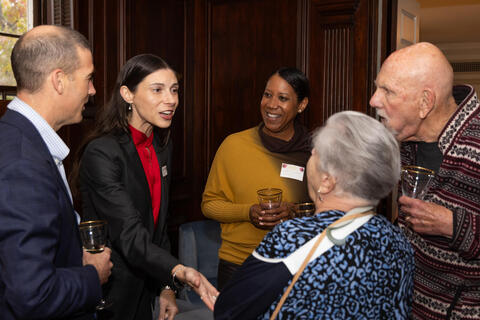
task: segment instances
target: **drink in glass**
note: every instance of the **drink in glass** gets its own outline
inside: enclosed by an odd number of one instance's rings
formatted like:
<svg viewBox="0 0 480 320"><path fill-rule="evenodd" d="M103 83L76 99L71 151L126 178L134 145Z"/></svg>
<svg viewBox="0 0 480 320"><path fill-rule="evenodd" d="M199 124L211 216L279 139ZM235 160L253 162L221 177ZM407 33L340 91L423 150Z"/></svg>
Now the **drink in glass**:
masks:
<svg viewBox="0 0 480 320"><path fill-rule="evenodd" d="M422 200L426 194L430 186L430 184L434 176L435 172L429 169L417 166L403 166L401 173L401 184L402 194L408 197Z"/></svg>
<svg viewBox="0 0 480 320"><path fill-rule="evenodd" d="M261 189L257 191L258 198L259 202L260 205L263 210L267 210L277 208L280 206L282 198L282 190L278 188L264 188L266 189Z"/></svg>
<svg viewBox="0 0 480 320"><path fill-rule="evenodd" d="M301 217L310 216L314 215L315 211L315 207L314 203L310 202L304 202L302 203L296 203L293 208L295 217Z"/></svg>
<svg viewBox="0 0 480 320"><path fill-rule="evenodd" d="M102 220L97 220L95 221L89 221L81 222L79 226L80 235L82 240L82 244L84 248L87 252L94 253L99 253L103 251L106 243L106 231L105 233L106 222Z"/></svg>
<svg viewBox="0 0 480 320"><path fill-rule="evenodd" d="M103 252L105 248L106 242L106 221L102 220L97 220L93 221L89 221L81 222L79 226L79 230L82 242L83 248L88 252L94 254ZM105 300L101 299L99 303L96 307L97 310L102 310L109 306Z"/></svg>

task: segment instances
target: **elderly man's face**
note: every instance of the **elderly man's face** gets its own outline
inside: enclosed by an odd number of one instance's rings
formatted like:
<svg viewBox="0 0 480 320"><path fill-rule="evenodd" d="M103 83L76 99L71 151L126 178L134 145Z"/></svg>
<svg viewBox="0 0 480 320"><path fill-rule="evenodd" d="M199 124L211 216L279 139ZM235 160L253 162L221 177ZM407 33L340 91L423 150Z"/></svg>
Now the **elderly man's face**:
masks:
<svg viewBox="0 0 480 320"><path fill-rule="evenodd" d="M379 73L375 82L377 88L370 101L370 105L376 110L381 122L391 131L398 141L402 141L417 140L415 136L417 134L421 121L419 114L420 98L421 98L416 87L415 79L409 79L404 76L405 71L391 62L383 65Z"/></svg>

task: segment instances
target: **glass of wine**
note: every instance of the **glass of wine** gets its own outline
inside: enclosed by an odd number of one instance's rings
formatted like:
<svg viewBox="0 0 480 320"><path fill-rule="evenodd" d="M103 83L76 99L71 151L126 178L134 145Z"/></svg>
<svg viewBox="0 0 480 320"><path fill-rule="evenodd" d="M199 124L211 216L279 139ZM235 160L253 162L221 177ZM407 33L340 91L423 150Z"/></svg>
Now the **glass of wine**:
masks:
<svg viewBox="0 0 480 320"><path fill-rule="evenodd" d="M80 233L83 247L87 252L92 253L98 253L103 252L105 247L106 241L106 221L102 220L97 220L93 221L89 221L81 222L79 226Z"/></svg>
<svg viewBox="0 0 480 320"><path fill-rule="evenodd" d="M96 220L94 221L84 221L79 224L79 230L82 242L83 248L88 252L94 254L103 252L105 248L106 242L106 221L102 220ZM108 306L105 300L101 299L99 303L96 307L97 310L103 310Z"/></svg>
<svg viewBox="0 0 480 320"><path fill-rule="evenodd" d="M403 166L401 173L401 182L402 194L408 197L414 198L422 200L426 194L430 186L431 181L434 177L435 173L434 171L429 169L417 166Z"/></svg>

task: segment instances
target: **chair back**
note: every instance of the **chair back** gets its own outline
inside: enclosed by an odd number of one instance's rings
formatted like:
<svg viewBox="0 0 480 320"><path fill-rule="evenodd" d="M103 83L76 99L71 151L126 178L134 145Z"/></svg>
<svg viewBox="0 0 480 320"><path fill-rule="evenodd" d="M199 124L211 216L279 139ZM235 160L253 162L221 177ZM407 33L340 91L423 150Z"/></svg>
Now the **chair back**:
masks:
<svg viewBox="0 0 480 320"><path fill-rule="evenodd" d="M221 242L221 232L220 225L217 221L209 220L203 220L182 224L179 228L179 259L182 264L194 268L200 272L216 287L217 282L217 272L219 259L218 252ZM195 304L203 304L199 297L193 292L182 292L179 296Z"/></svg>

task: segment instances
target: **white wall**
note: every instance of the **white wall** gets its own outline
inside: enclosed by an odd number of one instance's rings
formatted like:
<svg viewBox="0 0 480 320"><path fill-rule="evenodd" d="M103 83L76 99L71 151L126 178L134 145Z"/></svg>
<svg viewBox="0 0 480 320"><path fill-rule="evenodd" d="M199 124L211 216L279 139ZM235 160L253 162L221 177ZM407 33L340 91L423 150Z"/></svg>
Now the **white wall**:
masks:
<svg viewBox="0 0 480 320"><path fill-rule="evenodd" d="M440 43L436 44L444 53L447 57L447 58L451 63L458 62L480 62L480 42L469 42L459 43ZM478 93L480 93L480 72L456 72L454 75L454 80L456 84L460 84L467 83L473 85Z"/></svg>

